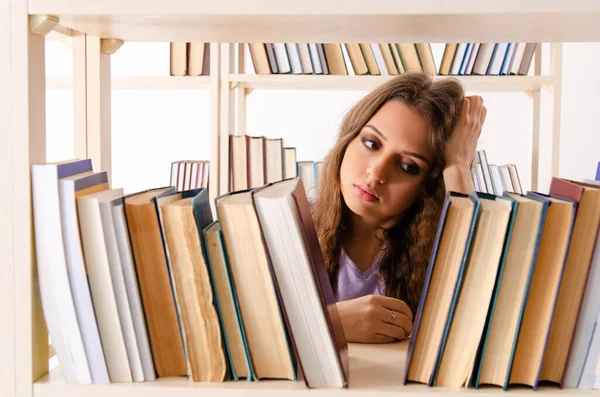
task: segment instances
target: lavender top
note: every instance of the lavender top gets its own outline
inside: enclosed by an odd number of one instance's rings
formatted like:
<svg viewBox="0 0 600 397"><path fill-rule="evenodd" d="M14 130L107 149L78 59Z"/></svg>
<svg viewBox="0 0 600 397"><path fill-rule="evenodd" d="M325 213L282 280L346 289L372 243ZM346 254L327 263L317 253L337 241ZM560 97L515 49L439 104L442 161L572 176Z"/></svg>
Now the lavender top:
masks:
<svg viewBox="0 0 600 397"><path fill-rule="evenodd" d="M350 258L346 254L342 247L340 255L337 285L336 301L343 301L358 298L367 295L375 294L380 295L384 295L384 288L383 283L379 279L379 270L380 260L376 259L374 263L366 271L362 272Z"/></svg>

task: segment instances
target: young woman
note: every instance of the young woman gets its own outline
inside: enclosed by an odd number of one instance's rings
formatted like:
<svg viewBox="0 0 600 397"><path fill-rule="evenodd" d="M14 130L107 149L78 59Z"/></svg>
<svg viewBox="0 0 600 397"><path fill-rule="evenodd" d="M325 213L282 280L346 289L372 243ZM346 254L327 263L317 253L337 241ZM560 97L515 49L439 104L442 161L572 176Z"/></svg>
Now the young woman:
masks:
<svg viewBox="0 0 600 397"><path fill-rule="evenodd" d="M342 123L337 141L324 160L313 216L347 340L351 342L391 342L411 335L413 315L417 308L446 190L468 193L474 190L469 166L475 154L477 141L487 113L480 96L465 97L461 84L456 79L434 80L424 74L404 74L375 89L356 104L348 113Z"/></svg>

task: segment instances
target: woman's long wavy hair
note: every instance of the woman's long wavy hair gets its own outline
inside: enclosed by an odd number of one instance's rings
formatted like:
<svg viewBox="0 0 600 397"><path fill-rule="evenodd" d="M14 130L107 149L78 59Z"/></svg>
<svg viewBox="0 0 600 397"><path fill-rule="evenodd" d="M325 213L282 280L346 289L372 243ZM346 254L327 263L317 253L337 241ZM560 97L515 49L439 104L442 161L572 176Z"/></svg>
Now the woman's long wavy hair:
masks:
<svg viewBox="0 0 600 397"><path fill-rule="evenodd" d="M429 76L418 73L407 73L393 79L379 87L360 100L346 115L341 125L337 141L324 160L318 187L318 198L313 208L313 215L320 244L333 288L337 290L337 278L343 230L349 226L349 210L342 197L340 183L340 169L346 149L351 141L356 138L362 129L386 102L394 100L401 101L428 120L430 128L429 143L434 159L431 169L425 179L421 195L403 215L398 223L391 228L383 231L380 273L385 285L385 295L401 299L406 302L412 311L416 312L423 286L427 266L431 252L445 194L443 177L445 144L459 115L464 95L463 86L454 78L433 81Z"/></svg>

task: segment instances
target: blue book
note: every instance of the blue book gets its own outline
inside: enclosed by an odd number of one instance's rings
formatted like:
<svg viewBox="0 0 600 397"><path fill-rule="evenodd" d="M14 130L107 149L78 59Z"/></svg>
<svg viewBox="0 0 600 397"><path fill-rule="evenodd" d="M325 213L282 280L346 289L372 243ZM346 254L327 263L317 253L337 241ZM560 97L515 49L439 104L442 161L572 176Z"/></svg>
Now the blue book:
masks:
<svg viewBox="0 0 600 397"><path fill-rule="evenodd" d="M598 162L597 170L596 173L595 180L600 181L600 162Z"/></svg>

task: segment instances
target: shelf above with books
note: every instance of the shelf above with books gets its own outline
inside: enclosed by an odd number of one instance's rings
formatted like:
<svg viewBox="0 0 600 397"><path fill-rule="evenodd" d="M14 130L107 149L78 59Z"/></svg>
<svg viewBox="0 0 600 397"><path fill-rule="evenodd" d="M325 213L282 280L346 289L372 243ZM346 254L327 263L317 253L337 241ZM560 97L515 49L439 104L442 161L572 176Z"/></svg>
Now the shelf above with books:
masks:
<svg viewBox="0 0 600 397"><path fill-rule="evenodd" d="M298 394L322 395L331 396L351 391L354 396L362 395L371 396L378 392L396 395L400 392L407 397L420 396L426 393L465 392L471 395L488 395L492 392L503 393L501 389L496 387L483 387L478 390L472 389L446 389L438 387L430 388L421 384L413 384L403 385L403 381L408 341L391 344L349 344L350 367L349 390L305 389L302 382L283 381L235 382L213 383L192 382L186 378L166 378L144 383L115 383L107 385L86 385L66 384L58 368L38 381L33 386L34 396L39 397L59 396L64 397L76 396L97 397L111 395L134 397L160 396L195 397L199 395L224 397L240 395L242 390L246 396L277 396L284 392ZM535 396L543 397L557 394L557 387L544 386L537 389ZM531 388L512 387L511 395L518 397L532 394Z"/></svg>
<svg viewBox="0 0 600 397"><path fill-rule="evenodd" d="M381 42L393 41L399 38L414 42L464 41L497 42L572 42L600 40L600 3L588 0L534 0L520 3L518 8L511 2L480 2L472 0L445 2L430 0L415 2L403 2L384 0L370 2L367 8L361 0L343 2L311 0L303 2L301 7L294 3L260 0L253 2L238 0L223 2L200 2L189 0L175 0L167 2L148 2L141 0L108 0L100 2L69 0L29 0L29 14L51 14L59 17L60 23L66 27L104 38L117 38L128 41L189 41L222 42L284 41L297 42L343 42L365 40Z"/></svg>
<svg viewBox="0 0 600 397"><path fill-rule="evenodd" d="M234 74L230 76L231 85L254 89L296 89L319 90L370 90L397 76L375 76L369 75L363 76L327 75L295 75L291 74L281 75L270 75ZM536 90L553 83L553 76L449 76L458 78L464 85L466 90L470 92L507 92L530 91ZM448 76L436 76L435 79L444 79Z"/></svg>
<svg viewBox="0 0 600 397"><path fill-rule="evenodd" d="M115 76L111 78L111 85L112 89L159 89L170 90L198 90L210 88L210 76ZM46 85L47 89L70 89L73 85L73 79L70 77L53 77L51 76L46 78Z"/></svg>

